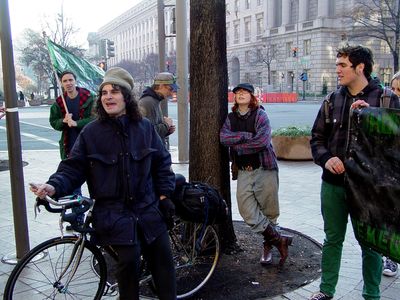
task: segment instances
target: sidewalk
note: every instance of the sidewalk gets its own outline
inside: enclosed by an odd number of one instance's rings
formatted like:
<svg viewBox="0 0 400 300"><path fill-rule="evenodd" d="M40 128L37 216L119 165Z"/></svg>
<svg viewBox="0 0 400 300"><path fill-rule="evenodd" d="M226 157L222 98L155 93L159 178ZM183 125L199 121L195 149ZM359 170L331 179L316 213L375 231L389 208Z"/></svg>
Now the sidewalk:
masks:
<svg viewBox="0 0 400 300"><path fill-rule="evenodd" d="M279 161L280 171L280 200L281 214L279 221L281 226L297 230L309 236L322 243L324 237L319 196L321 169L311 162L287 162ZM28 163L24 170L24 176L30 243L31 248L44 240L59 234L57 215L43 212L34 220L33 205L34 196L28 189L28 182L44 182L56 169L59 159L59 153L57 149L52 151L24 151L22 155L24 161ZM344 245L341 271L335 299L352 300L362 300L361 251L349 225L348 231ZM0 173L0 208L0 258L15 252L15 242L10 182L10 174L7 170ZM381 286L382 300L395 300L400 298L400 281L398 276L391 278L383 277ZM319 279L290 293L272 298L272 300L305 300L314 292L318 290ZM13 266L8 264L0 263L0 297L2 297L6 282ZM232 182L232 208L234 220L242 220L238 212L235 199L236 182ZM176 173L180 173L188 177L188 164L174 164L173 168ZM175 163L177 160L177 152L174 148L171 152ZM7 152L0 152L0 159L8 159Z"/></svg>

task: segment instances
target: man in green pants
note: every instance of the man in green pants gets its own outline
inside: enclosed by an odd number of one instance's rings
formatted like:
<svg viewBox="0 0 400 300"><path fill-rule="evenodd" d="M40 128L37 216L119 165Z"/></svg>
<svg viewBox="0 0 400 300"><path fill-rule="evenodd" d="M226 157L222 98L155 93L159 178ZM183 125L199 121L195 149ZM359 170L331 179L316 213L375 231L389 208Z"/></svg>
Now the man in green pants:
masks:
<svg viewBox="0 0 400 300"><path fill-rule="evenodd" d="M322 167L321 208L324 224L325 237L323 246L321 267L322 271L320 291L311 296L310 300L324 300L333 298L338 280L343 244L345 236L349 213L345 197L344 179L345 169L344 164L350 108L365 107L371 106L379 108L383 91L378 80L370 78L373 66L373 55L370 49L362 46L351 46L347 45L337 51L336 70L340 87L324 101L313 125L311 145L314 162ZM382 270L382 256L371 249L361 245L362 255L362 272L364 283L362 295L365 300L380 299L380 292L379 288ZM391 97L389 107L399 108L399 101L394 93Z"/></svg>

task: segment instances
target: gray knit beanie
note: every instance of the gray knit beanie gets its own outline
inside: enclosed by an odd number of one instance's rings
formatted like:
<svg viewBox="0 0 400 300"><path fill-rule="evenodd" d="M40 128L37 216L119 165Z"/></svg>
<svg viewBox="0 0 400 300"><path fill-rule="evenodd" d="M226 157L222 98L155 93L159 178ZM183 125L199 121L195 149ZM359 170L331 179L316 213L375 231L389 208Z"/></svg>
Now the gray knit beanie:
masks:
<svg viewBox="0 0 400 300"><path fill-rule="evenodd" d="M106 71L103 81L99 87L99 91L101 91L103 87L107 84L114 84L127 88L131 92L134 86L134 81L132 77L125 69L118 67L114 67Z"/></svg>

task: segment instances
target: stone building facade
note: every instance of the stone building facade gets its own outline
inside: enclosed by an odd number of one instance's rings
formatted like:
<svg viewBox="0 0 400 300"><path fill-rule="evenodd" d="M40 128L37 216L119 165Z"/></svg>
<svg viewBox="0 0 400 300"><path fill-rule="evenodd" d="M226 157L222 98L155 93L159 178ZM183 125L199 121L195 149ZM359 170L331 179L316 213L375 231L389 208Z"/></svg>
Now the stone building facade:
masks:
<svg viewBox="0 0 400 300"><path fill-rule="evenodd" d="M356 41L348 40L350 25L349 20L343 17L343 12L348 11L354 5L352 0L227 0L227 37L228 65L230 85L234 86L240 81L248 81L257 86L262 87L264 91L304 92L310 95L319 95L336 87L337 80L335 70L336 49L341 45L347 42L361 43L373 49L375 57L375 72L387 85L390 81L390 77L394 71L392 67L393 61L386 42L375 39L360 39ZM305 73L307 80L303 81L299 78Z"/></svg>
<svg viewBox="0 0 400 300"><path fill-rule="evenodd" d="M304 92L310 95L319 95L336 87L335 61L336 49L348 40L350 24L342 15L352 7L354 0L226 0L226 20L229 85L233 86L240 82L249 82L265 91ZM139 61L149 54L158 52L157 0L145 0L102 27L91 38L89 42L92 53L98 51L98 40L105 38L115 41L115 56L108 61L109 67L123 60ZM392 65L392 57L385 41L369 39L363 39L356 41L372 48L375 55L375 72L387 85L394 72ZM173 0L165 0L165 31L167 35L171 32ZM168 37L166 41L166 56L175 56L176 41L174 37ZM307 81L300 80L301 74L306 74Z"/></svg>

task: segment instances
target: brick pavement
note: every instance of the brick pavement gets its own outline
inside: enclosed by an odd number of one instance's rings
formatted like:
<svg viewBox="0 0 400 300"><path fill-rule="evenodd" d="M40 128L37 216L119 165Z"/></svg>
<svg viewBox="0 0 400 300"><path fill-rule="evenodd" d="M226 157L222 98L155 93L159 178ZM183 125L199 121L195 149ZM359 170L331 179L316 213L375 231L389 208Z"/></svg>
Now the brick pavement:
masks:
<svg viewBox="0 0 400 300"><path fill-rule="evenodd" d="M281 214L279 221L281 226L291 228L301 232L322 243L324 235L322 218L320 212L319 190L321 170L311 162L280 162L280 200ZM35 221L33 211L33 196L28 190L28 182L44 182L51 173L55 171L59 158L58 150L50 150L48 151L23 151L22 157L28 164L24 169L24 176L29 228L30 244L31 248L48 238L58 235L58 216L42 212ZM349 225L344 247L341 271L335 299L352 300L361 300L362 281L361 270L361 251ZM12 208L10 190L10 172L0 172L0 207L0 257L12 254L15 250L15 243ZM382 300L393 300L400 299L400 281L398 276L391 278L384 277L381 284ZM319 279L309 284L287 294L271 298L273 300L281 300L285 299L296 300L308 299L311 293L318 290ZM0 296L3 295L5 284L13 266L0 262ZM188 164L173 164L174 171L187 176ZM233 220L242 220L237 210L236 201L233 201ZM235 199L236 182L232 182L232 199ZM7 152L0 152L0 159L7 159ZM174 162L177 157L176 149L171 150Z"/></svg>

